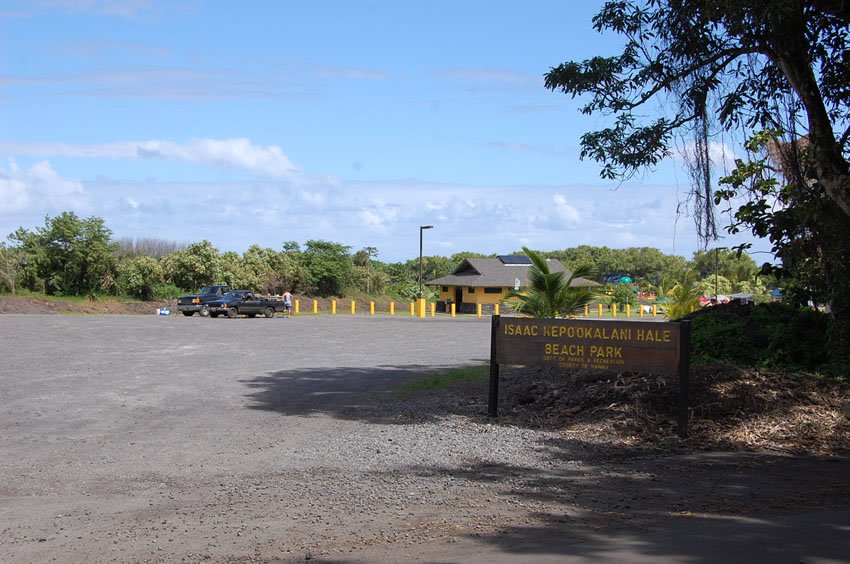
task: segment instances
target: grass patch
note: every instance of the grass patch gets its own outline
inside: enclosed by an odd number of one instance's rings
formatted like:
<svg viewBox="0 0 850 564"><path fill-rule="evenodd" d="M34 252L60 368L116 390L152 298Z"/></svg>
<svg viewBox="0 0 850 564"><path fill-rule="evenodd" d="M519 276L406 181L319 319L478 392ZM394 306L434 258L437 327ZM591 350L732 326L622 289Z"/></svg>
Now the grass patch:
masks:
<svg viewBox="0 0 850 564"><path fill-rule="evenodd" d="M433 389L448 388L465 381L482 381L489 378L489 364L463 367L451 369L433 374L427 376L405 384L401 389L403 392L410 393Z"/></svg>

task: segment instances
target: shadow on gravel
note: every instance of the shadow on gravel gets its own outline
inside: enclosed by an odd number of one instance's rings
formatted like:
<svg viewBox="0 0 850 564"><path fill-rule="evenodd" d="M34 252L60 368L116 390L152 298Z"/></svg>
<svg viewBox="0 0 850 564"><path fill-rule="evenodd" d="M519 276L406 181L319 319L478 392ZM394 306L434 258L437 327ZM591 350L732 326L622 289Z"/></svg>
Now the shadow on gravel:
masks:
<svg viewBox="0 0 850 564"><path fill-rule="evenodd" d="M408 394L399 391L404 384L425 378L431 373L446 370L446 367L415 365L385 365L371 368L324 368L281 371L241 382L252 391L246 395L254 401L250 409L275 411L287 416L306 416L322 414L342 419L387 424L406 424L433 421L464 411L464 405L483 416L486 409L486 382L474 383L481 392L474 392L466 399L451 397L443 390L434 393L420 392Z"/></svg>
<svg viewBox="0 0 850 564"><path fill-rule="evenodd" d="M515 526L496 525L498 533L469 535L473 541L490 545L502 553L518 560L537 557L582 558L590 560L651 562L662 559L687 562L807 562L818 559L844 562L850 552L850 483L846 480L850 466L848 459L824 459L736 453L705 453L683 456L638 459L595 466L563 463L546 470L488 463L471 465L458 469L418 467L410 471L423 478L445 476L473 483L487 483L497 505L507 508L527 507L538 523ZM576 444L570 440L548 442L544 448L553 459L575 458ZM496 494L491 488L493 484L503 484ZM480 515L493 515L492 509Z"/></svg>
<svg viewBox="0 0 850 564"><path fill-rule="evenodd" d="M447 481L451 491L466 503L467 530L498 531L467 535L472 542L486 544L509 561L579 558L585 560L723 562L844 560L850 549L850 459L801 457L765 454L702 452L669 456L582 439L569 434L541 437L535 446L544 461L536 468L504 463L446 460L445 464L406 467L403 474L421 477L423 483ZM329 368L283 371L244 381L253 402L249 409L268 410L291 416L327 415L341 419L382 424L407 424L436 421L458 414L476 423L495 423L486 417L487 382L465 382L462 387L407 394L400 391L401 386L445 367L393 365L370 368ZM531 523L507 525L504 515L530 515ZM495 425L535 427L506 416ZM393 482L393 472L386 472L388 481Z"/></svg>

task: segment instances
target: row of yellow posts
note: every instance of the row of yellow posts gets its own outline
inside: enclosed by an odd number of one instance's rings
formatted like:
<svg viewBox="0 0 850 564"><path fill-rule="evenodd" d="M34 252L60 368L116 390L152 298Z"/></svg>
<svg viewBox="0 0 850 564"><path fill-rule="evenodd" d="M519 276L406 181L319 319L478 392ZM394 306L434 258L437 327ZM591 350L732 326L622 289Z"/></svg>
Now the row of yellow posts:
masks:
<svg viewBox="0 0 850 564"><path fill-rule="evenodd" d="M617 304L611 304L611 316L615 318L618 317L618 311ZM625 317L629 318L632 317L632 309L630 304L625 305ZM651 317L656 317L658 314L658 309L656 304L652 304L650 313ZM597 302L597 316L601 318L603 315L603 304ZM639 317L644 317L646 313L642 305L638 307L639 313ZM589 312L589 306L585 304L584 311L584 317L590 317Z"/></svg>
<svg viewBox="0 0 850 564"><path fill-rule="evenodd" d="M409 315L412 317L427 317L429 312L431 317L436 317L436 303L432 303L428 304L423 298L410 303ZM299 299L295 299L293 305L295 314L301 314L301 303ZM312 302L312 314L316 315L319 313L318 300L313 299ZM337 300L331 300L331 315L337 315ZM356 300L350 300L350 315L356 315ZM390 302L389 307L389 315L394 316L396 313L395 302ZM375 301L369 302L369 315L375 315ZM456 317L456 304L452 303L450 306L450 312L451 317ZM476 313L478 317L482 317L482 306L478 303ZM499 315L499 304L495 304L494 315Z"/></svg>
<svg viewBox="0 0 850 564"><path fill-rule="evenodd" d="M427 303L425 299L420 299L409 303L409 316L414 317L427 317L429 312L431 317L436 317L436 303ZM647 315L658 317L657 305L653 304L650 312L645 312L642 306L638 308L640 317ZM611 303L611 317L615 318L619 316L617 305ZM318 300L313 299L312 304L312 314L319 314ZM300 300L296 299L294 303L294 314L301 314ZM350 315L356 315L356 300L350 300ZM331 314L337 315L337 300L331 300ZM632 318L632 307L627 304L625 308L625 317ZM396 314L394 301L389 303L389 315L393 316ZM451 303L449 313L451 317L456 317L456 304ZM597 303L597 317L603 317L603 304ZM371 301L369 307L369 315L375 315L375 302ZM482 304L477 304L476 311L476 317L482 317ZM584 308L583 317L590 317L590 306L586 305ZM494 304L494 315L500 315L500 304Z"/></svg>

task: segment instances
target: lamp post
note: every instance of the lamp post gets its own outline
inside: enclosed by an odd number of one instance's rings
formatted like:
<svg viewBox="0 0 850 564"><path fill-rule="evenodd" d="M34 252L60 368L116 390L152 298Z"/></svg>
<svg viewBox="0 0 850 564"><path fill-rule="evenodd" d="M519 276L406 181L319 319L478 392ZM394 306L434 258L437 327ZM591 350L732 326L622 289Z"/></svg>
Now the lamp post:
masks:
<svg viewBox="0 0 850 564"><path fill-rule="evenodd" d="M427 229L432 229L434 225L425 225L419 227L419 244L420 242L419 251L419 299L422 299L423 295L423 231Z"/></svg>

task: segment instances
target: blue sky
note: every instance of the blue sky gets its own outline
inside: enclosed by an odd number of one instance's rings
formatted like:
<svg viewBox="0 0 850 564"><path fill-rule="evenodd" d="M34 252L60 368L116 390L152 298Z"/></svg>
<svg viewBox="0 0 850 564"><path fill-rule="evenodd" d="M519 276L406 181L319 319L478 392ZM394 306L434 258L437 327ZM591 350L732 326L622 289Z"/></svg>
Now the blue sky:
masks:
<svg viewBox="0 0 850 564"><path fill-rule="evenodd" d="M548 251L586 244L611 247L648 246L689 257L698 247L691 218L677 211L689 185L681 162L675 159L624 185L599 179L599 164L578 159L580 134L608 124L604 116L582 116L576 100L544 89L542 74L562 61L615 52L618 40L592 31L591 20L602 2L466 0L418 2L403 1L226 2L217 0L0 0L0 240L19 227L33 229L64 210L104 218L116 237L155 237L187 243L208 239L221 250L244 251L251 243L280 249L283 242L325 239L358 248L376 246L384 262L418 257L419 225L435 225L425 236L425 254L449 255L461 251L505 253L527 246ZM728 246L740 240L728 238L717 244Z"/></svg>

